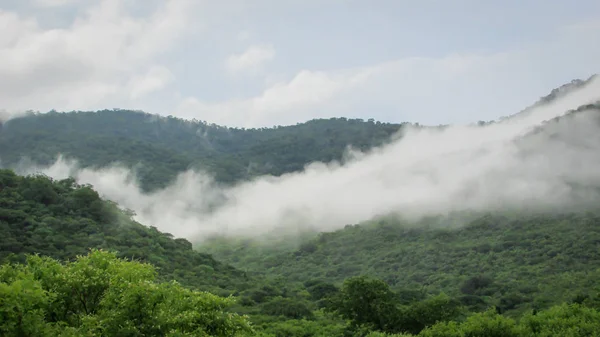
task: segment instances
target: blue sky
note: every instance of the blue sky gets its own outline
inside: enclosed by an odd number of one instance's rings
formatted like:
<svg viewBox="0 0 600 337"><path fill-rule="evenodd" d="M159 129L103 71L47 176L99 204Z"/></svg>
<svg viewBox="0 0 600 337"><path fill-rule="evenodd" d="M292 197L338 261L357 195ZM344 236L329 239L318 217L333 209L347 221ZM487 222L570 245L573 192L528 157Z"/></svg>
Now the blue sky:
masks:
<svg viewBox="0 0 600 337"><path fill-rule="evenodd" d="M91 110L107 108L129 108L234 126L267 126L292 124L314 118L338 116L369 118L393 122L411 121L426 124L464 123L492 119L517 112L554 88L574 78L587 78L600 69L600 1L584 0L570 3L556 0L489 1L479 0L368 1L346 0L258 0L254 1L154 0L2 0L0 4L0 74L0 107L9 111L34 110Z"/></svg>

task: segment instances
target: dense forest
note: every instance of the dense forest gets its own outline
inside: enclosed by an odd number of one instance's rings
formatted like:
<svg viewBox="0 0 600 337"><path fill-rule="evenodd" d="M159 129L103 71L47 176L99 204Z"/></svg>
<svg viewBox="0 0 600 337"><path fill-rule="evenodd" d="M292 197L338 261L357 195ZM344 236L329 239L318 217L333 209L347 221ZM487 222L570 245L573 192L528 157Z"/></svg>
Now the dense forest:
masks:
<svg viewBox="0 0 600 337"><path fill-rule="evenodd" d="M528 216L524 215L509 217L499 214L486 214L462 227L454 229L439 228L424 221L416 225L389 219L355 225L330 233L321 233L310 239L302 241L299 245L275 241L269 243L244 239L237 240L216 238L199 245L200 250L211 253L218 259L256 273L281 276L290 281L305 282L321 281L338 284L355 275L371 275L383 280L395 290L415 299L442 291L454 297L471 310L480 310L493 306L509 316L517 316L528 310L538 310L582 296L589 296L588 291L594 287L600 274L600 215L573 212L572 214Z"/></svg>
<svg viewBox="0 0 600 337"><path fill-rule="evenodd" d="M308 233L291 237L266 237L261 240L215 237L196 244L134 221L132 212L103 197L92 187L70 179L57 180L43 175L19 175L19 165L51 164L59 154L76 159L83 166L101 167L117 163L136 169L146 192L167 186L177 174L191 167L211 172L219 183L229 184L265 174L277 175L297 171L313 161L343 160L347 147L367 150L401 136L403 125L339 118L261 129L234 129L196 121L160 117L137 111L107 110L95 112L33 113L0 124L0 158L5 169L0 169L0 336L255 336L268 337L515 336L600 336L600 209L589 199L583 208L554 209L553 213L508 211L455 214L451 217L431 217L411 222L388 216L325 233ZM598 115L600 105L590 104L548 122L527 136L537 144L550 133L553 141L544 147L534 147L522 139L516 142L524 154L566 143L562 133L578 126L569 118L583 112ZM588 81L573 81L535 103L545 104Z"/></svg>
<svg viewBox="0 0 600 337"><path fill-rule="evenodd" d="M292 126L255 129L228 128L200 121L190 121L171 117L165 118L137 111L115 110L105 110L96 112L82 112L31 114L7 121L0 130L0 159L5 167L15 167L25 159L38 164L47 165L52 164L59 154L69 158L76 158L82 166L103 167L116 162L136 169L144 189L151 190L165 186L175 178L177 174L190 168L197 168L212 173L220 183L229 183L265 174L278 175L303 169L305 165L316 161L327 162L341 159L349 145L362 151L386 143L403 125L342 118L315 120Z"/></svg>
<svg viewBox="0 0 600 337"><path fill-rule="evenodd" d="M103 199L91 187L78 185L70 179L56 181L44 176L18 176L8 169L0 173L0 216L2 265L0 269L0 334L7 336L357 336L550 336L589 336L600 330L600 300L596 286L598 238L595 215L554 218L549 223L539 219L507 220L502 224L489 217L480 219L464 230L431 231L398 227L382 222L361 226L351 226L337 233L322 234L290 254L282 254L283 260L298 261L296 272L277 271L277 263L269 268L269 275L247 275L204 254L195 252L188 242L140 225L130 219L130 213ZM248 266L262 268L256 260L258 253L242 252ZM536 304L508 315L511 309L530 303ZM376 270L348 270L348 267L371 266ZM377 266L372 263L378 256L385 256ZM459 280L459 292L452 290ZM487 265L493 262L497 271ZM376 278L357 274L381 276Z"/></svg>
<svg viewBox="0 0 600 337"><path fill-rule="evenodd" d="M110 110L58 112L54 110L46 113L29 112L22 116L5 121L0 120L0 167L18 169L20 165L36 164L47 165L53 164L59 155L75 159L84 167L103 167L116 163L135 169L143 190L150 191L167 186L181 172L191 168L203 170L213 175L218 182L228 184L262 175L278 175L301 170L308 164L315 162L341 161L348 147L363 151L385 144L395 137L401 137L402 129L409 123L386 123L373 120L340 118L316 119L294 125L247 129L222 126L203 121L158 116L138 111L114 109ZM530 107L508 118L526 113L534 107L549 103L564 94L591 82L595 75L586 80L575 80L553 90ZM479 121L479 126L494 122Z"/></svg>

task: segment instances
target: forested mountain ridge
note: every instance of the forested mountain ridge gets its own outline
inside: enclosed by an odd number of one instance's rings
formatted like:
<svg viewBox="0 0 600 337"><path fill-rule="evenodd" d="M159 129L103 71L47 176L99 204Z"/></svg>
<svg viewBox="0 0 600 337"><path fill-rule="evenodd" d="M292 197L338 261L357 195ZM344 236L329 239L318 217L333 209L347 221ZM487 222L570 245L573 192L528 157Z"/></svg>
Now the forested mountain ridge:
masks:
<svg viewBox="0 0 600 337"><path fill-rule="evenodd" d="M105 110L96 112L81 112L32 114L9 120L0 131L0 159L4 167L14 167L25 157L37 164L47 165L53 163L59 154L76 159L83 166L103 167L115 162L137 168L143 189L150 190L166 186L177 174L192 167L200 168L214 175L218 182L231 183L263 174L277 175L300 170L307 164L317 161L327 162L341 159L348 146L364 150L383 144L403 126L401 125L354 119L338 118L315 120L293 126L253 129L229 128L198 121L191 121L170 117L165 118L137 111L119 110Z"/></svg>
<svg viewBox="0 0 600 337"><path fill-rule="evenodd" d="M339 118L317 119L295 125L248 129L221 126L202 121L157 116L139 111L114 109L110 110L36 113L32 112L0 123L0 164L4 167L16 167L24 158L36 164L48 165L54 162L59 154L77 160L83 167L102 167L115 163L123 164L136 170L142 186L146 191L164 187L179 173L190 168L199 168L210 173L221 183L231 183L266 174L277 175L302 170L308 163L341 160L348 146L364 151L386 143L406 124L381 123L371 120ZM588 84L594 77L587 80L575 80L554 90L531 107L549 103L563 94ZM526 113L530 108L520 113Z"/></svg>
<svg viewBox="0 0 600 337"><path fill-rule="evenodd" d="M14 167L24 159L36 164L47 165L53 163L59 154L77 160L83 167L103 167L116 162L135 169L143 189L147 191L167 186L177 174L190 168L199 168L212 174L219 183L231 183L266 174L277 175L301 170L311 162L328 162L341 159L348 146L364 151L386 143L406 124L383 123L370 120L340 118L318 119L290 126L279 126L250 129L225 127L198 120L186 120L173 117L162 117L138 111L115 109L111 110L36 113L32 112L0 124L0 167ZM551 102L562 95L587 84L597 76L595 75L586 80L574 80L552 91L530 107L511 117L527 112L530 108Z"/></svg>

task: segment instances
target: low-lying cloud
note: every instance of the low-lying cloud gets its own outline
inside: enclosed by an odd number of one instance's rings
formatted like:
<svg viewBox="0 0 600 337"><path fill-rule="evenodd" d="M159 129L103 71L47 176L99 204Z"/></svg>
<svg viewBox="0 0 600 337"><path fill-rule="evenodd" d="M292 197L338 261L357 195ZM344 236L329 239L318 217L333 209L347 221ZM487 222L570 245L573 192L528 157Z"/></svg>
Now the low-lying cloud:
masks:
<svg viewBox="0 0 600 337"><path fill-rule="evenodd" d="M344 163L312 163L304 171L277 177L264 176L226 188L220 187L206 173L190 171L181 174L173 185L149 194L142 193L131 171L118 167L97 170L77 168L76 163L61 158L51 167L40 170L57 179L72 175L81 183L91 183L103 196L137 212L136 220L181 237L197 240L213 234L258 236L279 228L317 228L321 230L331 230L391 213L414 218L426 215L465 210L490 211L502 208L536 210L554 209L599 200L593 186L600 186L600 119L598 110L574 114L559 121L545 122L580 106L600 100L600 81L596 78L585 87L558 98L551 103L534 107L528 112L485 126L455 126L442 129L430 128L406 128L401 139L390 144L356 156Z"/></svg>

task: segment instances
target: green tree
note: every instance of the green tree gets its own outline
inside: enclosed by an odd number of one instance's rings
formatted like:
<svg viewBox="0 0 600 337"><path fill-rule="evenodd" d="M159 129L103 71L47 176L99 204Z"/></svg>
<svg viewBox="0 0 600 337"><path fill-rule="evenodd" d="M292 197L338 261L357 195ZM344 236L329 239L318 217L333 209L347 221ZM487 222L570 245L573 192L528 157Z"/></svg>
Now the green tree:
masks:
<svg viewBox="0 0 600 337"><path fill-rule="evenodd" d="M439 295L428 298L422 301L416 302L405 308L401 325L402 330L411 333L416 334L423 330L426 326L431 326L439 322L444 322L458 319L463 312L462 308L459 302L451 298L445 294L439 294Z"/></svg>
<svg viewBox="0 0 600 337"><path fill-rule="evenodd" d="M566 304L566 303L535 314L529 313L522 318L521 322L527 335L543 337L559 336L570 337L597 336L600 332L600 312L591 308L578 304Z"/></svg>
<svg viewBox="0 0 600 337"><path fill-rule="evenodd" d="M339 293L336 298L332 303L334 310L339 313L342 317L351 321L354 326L367 326L373 329L383 331L396 331L401 314L400 309L397 304L396 296L384 281L376 279L371 279L365 276L351 277L345 281Z"/></svg>
<svg viewBox="0 0 600 337"><path fill-rule="evenodd" d="M474 314L468 317L465 322L459 323L455 321L439 323L425 329L418 335L424 337L524 337L522 330L513 319L507 318L498 314L495 309L491 309L485 312Z"/></svg>
<svg viewBox="0 0 600 337"><path fill-rule="evenodd" d="M233 304L232 298L222 298L209 293L186 289L175 282L163 283L156 282L156 272L151 265L117 258L115 253L93 250L88 255L79 257L74 261L63 264L48 257L29 256L25 265L4 264L0 269L0 332L2 336L54 336L58 335L99 336L237 336L253 332L247 318L227 311L227 307Z"/></svg>
<svg viewBox="0 0 600 337"><path fill-rule="evenodd" d="M268 315L277 316L284 316L289 318L298 319L304 318L309 319L313 319L313 311L309 308L309 304L302 301L289 298L278 297L273 299L266 303L261 306L261 312Z"/></svg>

